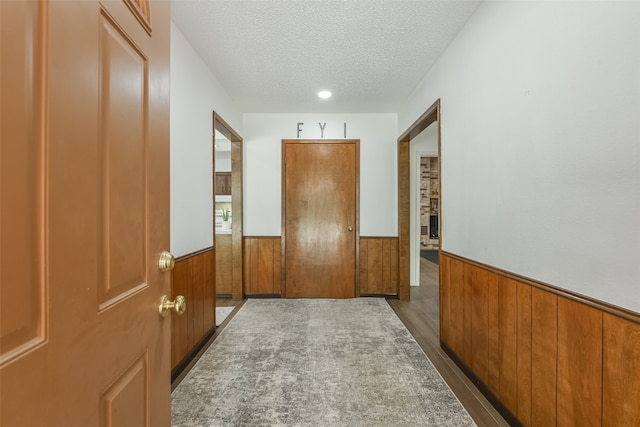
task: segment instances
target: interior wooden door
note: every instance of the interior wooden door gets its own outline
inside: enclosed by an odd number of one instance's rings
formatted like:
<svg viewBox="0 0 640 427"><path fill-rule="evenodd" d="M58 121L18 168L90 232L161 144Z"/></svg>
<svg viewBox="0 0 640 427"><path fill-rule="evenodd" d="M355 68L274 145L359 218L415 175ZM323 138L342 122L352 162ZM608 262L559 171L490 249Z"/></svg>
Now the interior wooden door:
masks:
<svg viewBox="0 0 640 427"><path fill-rule="evenodd" d="M46 1L0 1L1 62L0 181L0 426L170 426L170 319L159 317L158 308L161 295L170 291L170 273L158 269L160 252L169 249L169 2L141 0L120 0Z"/></svg>
<svg viewBox="0 0 640 427"><path fill-rule="evenodd" d="M354 140L284 140L283 144L284 166L284 222L285 296L289 298L353 298L356 294L356 247L358 232L357 210L358 186L358 168L359 142Z"/></svg>

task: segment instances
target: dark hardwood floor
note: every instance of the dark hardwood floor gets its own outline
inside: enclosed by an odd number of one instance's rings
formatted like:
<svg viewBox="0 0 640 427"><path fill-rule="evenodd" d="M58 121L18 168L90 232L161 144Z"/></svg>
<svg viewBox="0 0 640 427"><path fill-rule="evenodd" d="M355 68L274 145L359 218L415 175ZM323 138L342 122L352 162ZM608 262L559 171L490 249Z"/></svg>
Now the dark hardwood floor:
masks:
<svg viewBox="0 0 640 427"><path fill-rule="evenodd" d="M387 301L421 347L428 357L479 427L490 426L505 426L509 425L466 376L440 347L439 332L439 268L436 264L421 258L421 279L419 287L411 287L411 300L407 302L391 299Z"/></svg>

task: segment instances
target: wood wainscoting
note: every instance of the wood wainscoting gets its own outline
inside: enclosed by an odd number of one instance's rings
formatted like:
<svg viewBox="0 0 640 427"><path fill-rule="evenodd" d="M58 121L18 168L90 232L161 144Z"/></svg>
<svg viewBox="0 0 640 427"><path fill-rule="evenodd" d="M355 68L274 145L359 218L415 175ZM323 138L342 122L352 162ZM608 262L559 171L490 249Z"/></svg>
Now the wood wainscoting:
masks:
<svg viewBox="0 0 640 427"><path fill-rule="evenodd" d="M360 237L359 272L360 295L398 295L398 237Z"/></svg>
<svg viewBox="0 0 640 427"><path fill-rule="evenodd" d="M281 296L282 277L285 267L282 263L281 242L281 237L253 236L244 238L244 292L251 296ZM398 237L360 237L359 268L360 295L382 295L386 296L398 294Z"/></svg>
<svg viewBox="0 0 640 427"><path fill-rule="evenodd" d="M200 345L215 329L215 252L212 247L178 258L172 271L172 297L182 295L186 298L187 308L182 316L172 314L172 347L171 362L172 370L179 370L180 366Z"/></svg>
<svg viewBox="0 0 640 427"><path fill-rule="evenodd" d="M440 266L440 337L442 346L498 408L505 412L505 419L527 426L579 425L584 426L640 426L640 315L542 283L516 275L451 254L442 252Z"/></svg>
<svg viewBox="0 0 640 427"><path fill-rule="evenodd" d="M245 284L244 293L250 295L265 295L274 296L281 295L281 275L282 271L281 236L271 236L265 237L262 236L258 237L244 237L244 282Z"/></svg>

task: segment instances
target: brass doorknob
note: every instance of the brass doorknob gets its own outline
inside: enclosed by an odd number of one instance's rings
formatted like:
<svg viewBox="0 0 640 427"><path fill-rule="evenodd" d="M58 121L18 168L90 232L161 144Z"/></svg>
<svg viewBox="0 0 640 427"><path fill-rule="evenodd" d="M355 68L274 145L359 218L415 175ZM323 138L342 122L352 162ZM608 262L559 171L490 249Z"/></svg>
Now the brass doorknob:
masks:
<svg viewBox="0 0 640 427"><path fill-rule="evenodd" d="M352 226L348 226L348 231L351 232L353 231L353 227Z"/></svg>
<svg viewBox="0 0 640 427"><path fill-rule="evenodd" d="M169 271L173 269L175 265L175 259L173 254L169 252L165 251L163 251L160 255L158 263L160 271L164 272Z"/></svg>
<svg viewBox="0 0 640 427"><path fill-rule="evenodd" d="M186 302L185 298L181 295L177 296L174 301L170 301L167 295L162 295L159 307L159 312L162 317L166 317L172 309L179 315L182 315L186 310Z"/></svg>

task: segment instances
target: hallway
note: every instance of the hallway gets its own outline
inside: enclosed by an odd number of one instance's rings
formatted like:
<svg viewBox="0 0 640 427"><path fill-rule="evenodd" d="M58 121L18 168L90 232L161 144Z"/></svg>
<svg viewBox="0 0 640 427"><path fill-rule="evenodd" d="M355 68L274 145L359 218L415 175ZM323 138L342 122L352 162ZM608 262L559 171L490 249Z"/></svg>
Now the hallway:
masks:
<svg viewBox="0 0 640 427"><path fill-rule="evenodd" d="M421 287L412 287L412 298L410 302L403 302L393 299L387 301L435 367L478 426L506 426L507 424L460 370L439 347L438 322L438 265L421 258ZM200 395L206 395L210 393L200 381L196 381L196 385L190 384L191 388L195 387L200 391L187 400L190 404ZM217 298L217 306L233 306L240 307L245 304L246 300L242 302L234 301L228 298ZM232 319L227 319L216 332L208 346L215 346L220 334ZM183 373L173 384L174 390L187 374ZM362 303L377 303L377 299L361 298ZM331 386L326 384L317 385L313 383L312 388L318 387L325 388ZM269 300L252 299L251 303L261 303ZM206 351L206 346L195 359L200 358ZM335 398L334 391L330 392L327 398ZM391 373L393 369L385 368L385 373ZM229 318L239 314L236 309ZM385 412L390 410L396 412L393 408L386 408ZM330 332L331 340L337 339ZM211 361L207 361L207 366L211 368ZM230 397L221 396L222 401ZM296 382L290 385L296 389ZM228 374L224 368L222 375ZM275 300L283 303L287 300ZM367 376L365 368L362 373ZM183 385L181 392L185 393ZM350 344L344 348L351 348ZM197 362L193 361L191 367ZM336 376L342 378L342 374ZM187 394L192 395L190 390Z"/></svg>

